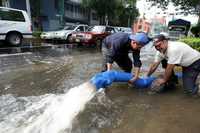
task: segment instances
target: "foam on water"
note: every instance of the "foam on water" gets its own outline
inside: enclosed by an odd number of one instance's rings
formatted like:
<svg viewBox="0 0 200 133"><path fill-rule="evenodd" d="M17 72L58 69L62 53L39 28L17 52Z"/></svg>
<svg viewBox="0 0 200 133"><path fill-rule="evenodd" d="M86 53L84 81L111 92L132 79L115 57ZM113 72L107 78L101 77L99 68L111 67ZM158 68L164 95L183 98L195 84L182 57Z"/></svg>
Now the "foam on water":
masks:
<svg viewBox="0 0 200 133"><path fill-rule="evenodd" d="M73 119L79 114L79 112L83 110L87 102L91 100L94 97L96 90L95 88L91 83L87 82L77 87L75 87L69 90L66 94L60 95L50 95L46 96L38 101L34 103L28 103L28 107L7 113L8 114L7 116L5 111L4 113L5 114L4 118L0 118L0 133L70 133L72 128ZM13 98L14 99L10 99L15 103L17 100ZM15 106L18 106L18 104L15 104ZM7 106L8 110L10 109ZM3 112L1 109L1 113Z"/></svg>

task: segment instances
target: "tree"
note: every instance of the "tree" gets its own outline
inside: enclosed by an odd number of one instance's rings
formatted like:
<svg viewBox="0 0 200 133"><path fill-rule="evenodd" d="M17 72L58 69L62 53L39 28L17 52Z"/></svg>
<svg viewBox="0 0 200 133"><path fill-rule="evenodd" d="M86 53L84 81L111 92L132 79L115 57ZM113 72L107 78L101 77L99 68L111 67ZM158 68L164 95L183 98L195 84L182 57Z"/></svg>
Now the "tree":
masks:
<svg viewBox="0 0 200 133"><path fill-rule="evenodd" d="M135 18L138 14L138 12L135 6L136 1L134 0L110 0L112 1L106 0L82 0L82 2L83 6L96 11L97 14L100 20L100 24L106 24L107 21L109 21L109 24L114 25L121 25L123 23L123 24L127 24L123 22L124 20L127 22L128 17L130 19L131 19ZM127 2L132 2L130 8L129 9L125 6Z"/></svg>
<svg viewBox="0 0 200 133"><path fill-rule="evenodd" d="M35 30L42 30L42 26L41 15L41 10L42 4L41 0L30 0L31 10L32 15L32 19Z"/></svg>
<svg viewBox="0 0 200 133"><path fill-rule="evenodd" d="M198 18L198 23L200 23L200 0L146 0L153 3L151 4L154 5L158 5L156 6L163 8L164 10L171 1L174 5L175 6L179 8L177 9L180 9L184 12L182 13L189 14L194 14L198 15L199 19Z"/></svg>
<svg viewBox="0 0 200 133"><path fill-rule="evenodd" d="M136 9L136 0L122 0L118 1L118 6L116 10L115 16L118 17L115 19L119 21L118 22L116 25L125 26L129 26L130 28L130 24L131 26L133 22L139 14L138 9Z"/></svg>
<svg viewBox="0 0 200 133"><path fill-rule="evenodd" d="M112 9L115 9L117 5L116 0L109 1L107 0L82 0L82 2L83 6L94 10L96 11L99 18L100 18L100 22L101 24L105 24L107 18L110 17L111 17L112 14L114 14L114 10Z"/></svg>

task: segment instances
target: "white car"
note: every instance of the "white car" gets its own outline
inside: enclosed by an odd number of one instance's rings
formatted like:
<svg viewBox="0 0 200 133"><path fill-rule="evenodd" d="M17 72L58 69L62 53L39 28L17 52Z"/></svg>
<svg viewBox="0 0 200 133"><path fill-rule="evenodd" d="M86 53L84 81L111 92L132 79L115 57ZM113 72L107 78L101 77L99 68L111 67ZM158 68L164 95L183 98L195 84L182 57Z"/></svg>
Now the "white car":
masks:
<svg viewBox="0 0 200 133"><path fill-rule="evenodd" d="M54 39L55 35L55 31L51 31L47 32L42 32L41 36L40 34L41 39Z"/></svg>
<svg viewBox="0 0 200 133"><path fill-rule="evenodd" d="M120 32L129 33L129 34L133 33L132 29L129 27L118 27L118 29Z"/></svg>
<svg viewBox="0 0 200 133"><path fill-rule="evenodd" d="M22 39L25 38L32 38L32 27L30 18L27 13L28 12L22 11L24 10L19 10L11 8L4 7L0 7L0 40L5 40L10 44L15 45L19 45L22 43Z"/></svg>
<svg viewBox="0 0 200 133"><path fill-rule="evenodd" d="M88 28L88 26L86 25L70 25L72 26L68 26L61 30L55 31L44 32L39 36L43 39L50 39L65 40L69 40L69 37L73 34L71 33L78 32L83 32L87 30Z"/></svg>
<svg viewBox="0 0 200 133"><path fill-rule="evenodd" d="M54 37L55 39L64 40L69 40L69 39L72 34L72 33L77 32L85 32L88 28L88 26L86 25L74 25L67 27L62 30L55 32Z"/></svg>

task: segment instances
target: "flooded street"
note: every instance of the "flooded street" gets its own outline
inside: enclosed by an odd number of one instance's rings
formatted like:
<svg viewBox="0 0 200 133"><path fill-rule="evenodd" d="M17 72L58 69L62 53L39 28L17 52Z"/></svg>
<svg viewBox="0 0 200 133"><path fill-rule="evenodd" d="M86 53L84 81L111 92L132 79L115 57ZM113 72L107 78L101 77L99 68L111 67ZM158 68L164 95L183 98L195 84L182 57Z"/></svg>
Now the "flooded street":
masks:
<svg viewBox="0 0 200 133"><path fill-rule="evenodd" d="M21 53L17 53L14 55L5 56L5 54L0 54L0 133L12 133L19 132L22 127L44 113L47 106L54 100L60 101L65 97L63 97L70 89L88 81L90 78L101 70L101 54L99 48L85 48L81 47L69 48L62 46L58 46L47 49L37 50ZM147 133L199 133L200 129L200 121L199 117L200 109L200 99L184 95L181 84L178 85L177 89L161 94L149 94L147 90L137 90L125 83L114 83L111 87L107 88L105 92L98 92L86 105L84 110L77 116L73 122L71 130L65 130L61 133ZM144 63L142 69L144 75L153 59L154 49L150 46L144 48L141 54L141 58ZM17 127L21 127L17 131L12 129ZM59 115L65 116L65 112ZM119 67L114 66L116 70ZM71 110L70 106L67 110Z"/></svg>

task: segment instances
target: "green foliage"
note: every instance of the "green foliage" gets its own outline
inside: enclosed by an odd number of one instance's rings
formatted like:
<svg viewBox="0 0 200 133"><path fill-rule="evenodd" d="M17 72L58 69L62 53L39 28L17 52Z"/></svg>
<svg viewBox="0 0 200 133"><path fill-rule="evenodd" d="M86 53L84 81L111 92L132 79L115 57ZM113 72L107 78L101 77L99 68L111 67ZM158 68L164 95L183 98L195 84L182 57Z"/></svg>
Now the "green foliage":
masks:
<svg viewBox="0 0 200 133"><path fill-rule="evenodd" d="M42 26L41 15L42 1L40 0L30 0L31 10L31 15L33 24L34 30L42 30Z"/></svg>
<svg viewBox="0 0 200 133"><path fill-rule="evenodd" d="M191 37L187 38L182 38L180 41L185 43L189 45L193 48L199 51L200 51L200 38L196 38Z"/></svg>
<svg viewBox="0 0 200 133"><path fill-rule="evenodd" d="M85 7L96 11L97 14L100 19L100 24L105 24L105 19L107 16L109 23L109 25L116 25L127 26L128 20L128 19L133 20L138 16L138 11L136 8L136 0L111 0L113 1L105 0L82 0L82 4L84 8Z"/></svg>
<svg viewBox="0 0 200 133"><path fill-rule="evenodd" d="M32 33L33 37L40 38L40 36L42 32L43 31L35 31Z"/></svg>
<svg viewBox="0 0 200 133"><path fill-rule="evenodd" d="M195 36L196 37L200 37L200 24L197 25L191 28L192 35L193 33Z"/></svg>
<svg viewBox="0 0 200 133"><path fill-rule="evenodd" d="M114 22L116 22L112 25L125 26L125 28L128 24L129 28L131 26L133 22L139 14L138 9L137 10L135 3L136 5L136 0L127 0L126 2L124 1L119 2L118 5L117 9L115 11L115 15L116 13L115 18L116 18Z"/></svg>

